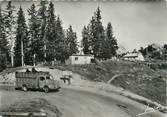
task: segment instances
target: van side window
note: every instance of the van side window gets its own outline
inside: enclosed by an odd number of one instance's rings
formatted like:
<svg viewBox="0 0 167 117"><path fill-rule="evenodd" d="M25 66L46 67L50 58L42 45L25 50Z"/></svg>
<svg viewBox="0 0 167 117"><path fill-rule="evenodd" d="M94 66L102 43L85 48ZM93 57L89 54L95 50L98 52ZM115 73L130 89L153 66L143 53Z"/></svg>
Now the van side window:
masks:
<svg viewBox="0 0 167 117"><path fill-rule="evenodd" d="M75 57L75 61L79 60L78 59L78 57Z"/></svg>
<svg viewBox="0 0 167 117"><path fill-rule="evenodd" d="M40 81L44 81L46 79L44 77L40 77Z"/></svg>
<svg viewBox="0 0 167 117"><path fill-rule="evenodd" d="M46 80L50 80L50 77L48 76L46 76Z"/></svg>

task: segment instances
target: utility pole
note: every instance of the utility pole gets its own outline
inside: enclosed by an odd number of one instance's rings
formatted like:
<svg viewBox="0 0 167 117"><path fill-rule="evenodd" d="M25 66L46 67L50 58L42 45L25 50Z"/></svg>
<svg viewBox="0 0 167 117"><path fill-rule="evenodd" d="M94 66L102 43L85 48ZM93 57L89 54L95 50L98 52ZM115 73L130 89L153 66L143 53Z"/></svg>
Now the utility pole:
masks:
<svg viewBox="0 0 167 117"><path fill-rule="evenodd" d="M14 56L12 51L11 53L11 62L12 68L14 65L14 61L13 63L14 59L13 61Z"/></svg>
<svg viewBox="0 0 167 117"><path fill-rule="evenodd" d="M21 37L21 58L22 66L24 66L24 59L23 46L23 39Z"/></svg>
<svg viewBox="0 0 167 117"><path fill-rule="evenodd" d="M46 63L46 32L44 35L43 41L44 39L44 60L45 58L44 63Z"/></svg>
<svg viewBox="0 0 167 117"><path fill-rule="evenodd" d="M14 49L13 51L14 45L14 41L15 40L11 39L11 50L10 48L11 52L10 50L11 58L11 64L13 68L14 65Z"/></svg>
<svg viewBox="0 0 167 117"><path fill-rule="evenodd" d="M34 56L34 61L33 65L35 68L35 64L36 54L34 54L33 58Z"/></svg>
<svg viewBox="0 0 167 117"><path fill-rule="evenodd" d="M45 42L44 48L44 52L45 64L46 62L46 44Z"/></svg>

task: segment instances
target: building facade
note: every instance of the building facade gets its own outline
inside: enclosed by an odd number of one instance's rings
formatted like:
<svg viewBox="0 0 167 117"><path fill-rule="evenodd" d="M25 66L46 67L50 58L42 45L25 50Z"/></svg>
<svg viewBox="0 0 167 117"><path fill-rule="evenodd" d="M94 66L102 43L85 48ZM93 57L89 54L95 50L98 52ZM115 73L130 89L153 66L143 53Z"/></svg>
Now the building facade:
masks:
<svg viewBox="0 0 167 117"><path fill-rule="evenodd" d="M67 59L65 63L68 65L71 64L73 65L78 64L90 64L94 58L93 55L86 54L82 55L74 54L76 55L72 55L68 58L70 59Z"/></svg>
<svg viewBox="0 0 167 117"><path fill-rule="evenodd" d="M124 60L137 61L145 61L144 57L143 56L140 52L135 52L137 53L128 53L125 55L123 57Z"/></svg>

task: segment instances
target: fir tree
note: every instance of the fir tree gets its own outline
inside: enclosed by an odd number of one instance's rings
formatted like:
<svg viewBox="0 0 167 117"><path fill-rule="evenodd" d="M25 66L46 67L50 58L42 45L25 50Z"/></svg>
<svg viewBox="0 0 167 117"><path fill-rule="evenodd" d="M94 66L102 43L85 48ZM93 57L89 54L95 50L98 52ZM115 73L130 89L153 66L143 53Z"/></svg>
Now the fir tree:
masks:
<svg viewBox="0 0 167 117"><path fill-rule="evenodd" d="M13 51L15 35L15 25L16 23L14 14L15 10L15 6L13 6L11 1L8 1L8 3L4 11L4 20L5 28L6 38L9 43L9 49L10 53L9 53L11 57L11 62L13 65ZM8 58L9 60L9 57Z"/></svg>
<svg viewBox="0 0 167 117"><path fill-rule="evenodd" d="M30 18L28 19L29 23L28 21L29 31L29 33L28 38L29 36L30 43L34 41L33 40L37 38L38 36L38 31L37 31L39 28L39 22L38 21L36 7L35 5L34 2L28 10L28 14Z"/></svg>
<svg viewBox="0 0 167 117"><path fill-rule="evenodd" d="M116 51L118 48L117 41L114 36L113 33L113 31L111 23L109 22L107 25L106 34L105 47L106 47L104 51L105 53L104 57L106 58L104 59L110 59L111 57L116 55Z"/></svg>
<svg viewBox="0 0 167 117"><path fill-rule="evenodd" d="M118 49L117 42L117 41L113 35L111 23L109 23L107 27L106 32L105 31L104 27L101 20L102 19L101 15L101 11L99 6L94 14L94 15L90 21L87 28L85 26L82 33L83 37L82 41L82 45L84 45L84 50L83 48L84 53L89 53L93 54L95 58L100 59L100 60L107 59L111 58L111 57L116 55L116 50Z"/></svg>
<svg viewBox="0 0 167 117"><path fill-rule="evenodd" d="M140 49L138 51L142 53L143 56L147 55L146 54L146 53L143 47L140 47Z"/></svg>
<svg viewBox="0 0 167 117"><path fill-rule="evenodd" d="M91 54L95 54L94 53L93 49L95 45L95 42L96 38L95 40L96 31L95 30L96 22L94 17L92 17L92 18L89 24L88 23L89 34L90 46Z"/></svg>
<svg viewBox="0 0 167 117"><path fill-rule="evenodd" d="M28 36L30 42L29 43L29 63L32 65L34 61L38 62L40 61L42 56L41 56L43 53L42 54L43 50L43 46L41 40L40 42L39 32L39 28L40 26L39 21L37 15L36 7L35 4L32 4L30 8L28 10L28 15L31 17L27 20L29 21L28 24L29 27Z"/></svg>
<svg viewBox="0 0 167 117"><path fill-rule="evenodd" d="M5 27L4 22L4 18L1 11L1 6L0 9L0 54L6 54L8 51L8 43L6 38Z"/></svg>
<svg viewBox="0 0 167 117"><path fill-rule="evenodd" d="M82 44L84 54L91 54L91 46L90 37L91 39L89 31L89 27L84 26L82 33L82 40L81 44Z"/></svg>
<svg viewBox="0 0 167 117"><path fill-rule="evenodd" d="M76 54L78 51L78 46L76 32L74 32L71 25L70 25L66 33L68 34L66 34L66 38L67 44L69 49L68 54L70 57L72 54Z"/></svg>
<svg viewBox="0 0 167 117"><path fill-rule="evenodd" d="M39 33L40 42L41 46L43 46L42 54L41 55L40 54L41 58L42 61L46 59L46 43L47 39L46 41L46 37L45 33L46 35L45 31L46 27L47 17L46 12L47 14L47 10L46 3L47 5L47 0L41 0L39 6L41 8L38 9L37 18L38 16L40 26L39 29L40 32Z"/></svg>
<svg viewBox="0 0 167 117"><path fill-rule="evenodd" d="M167 60L167 44L164 44L163 47L163 49L162 54L163 52L162 57L164 60Z"/></svg>
<svg viewBox="0 0 167 117"><path fill-rule="evenodd" d="M62 23L59 17L57 17L56 24L56 32L55 47L55 53L56 55L55 56L56 60L61 61L63 64L65 61L68 57L68 48L67 44L65 40L65 34L64 30L62 26Z"/></svg>
<svg viewBox="0 0 167 117"><path fill-rule="evenodd" d="M101 12L99 7L98 7L95 13L95 17L94 15L95 21L95 26L93 30L93 35L92 42L93 46L92 47L93 53L96 58L101 59L103 58L103 49L105 37L105 33L104 28L101 21Z"/></svg>
<svg viewBox="0 0 167 117"><path fill-rule="evenodd" d="M167 44L164 44L163 48L167 51Z"/></svg>
<svg viewBox="0 0 167 117"><path fill-rule="evenodd" d="M55 38L55 18L56 16L54 14L54 4L51 2L50 1L49 6L47 11L47 15L46 30L46 37L48 41L53 41Z"/></svg>
<svg viewBox="0 0 167 117"><path fill-rule="evenodd" d="M0 70L1 70L5 68L6 68L6 64L7 60L6 60L8 52L8 43L6 39L4 21L4 17L2 15L1 10L1 6L0 8Z"/></svg>
<svg viewBox="0 0 167 117"><path fill-rule="evenodd" d="M45 38L47 42L46 45L47 55L46 57L47 61L51 61L54 60L55 56L55 45L58 43L55 43L56 32L56 28L55 26L56 26L54 11L54 5L51 1L49 4L49 6L47 12L47 19L45 33L46 38Z"/></svg>
<svg viewBox="0 0 167 117"><path fill-rule="evenodd" d="M27 61L26 59L28 58L27 51L28 42L27 35L27 27L24 14L22 8L20 7L18 12L17 15L18 15L17 18L17 23L16 34L16 38L14 50L15 58L14 57L15 61L15 66L20 66L24 64L23 62L22 64L22 56L24 57L23 60L25 57L25 64ZM23 49L21 50L22 47L21 47L23 44Z"/></svg>

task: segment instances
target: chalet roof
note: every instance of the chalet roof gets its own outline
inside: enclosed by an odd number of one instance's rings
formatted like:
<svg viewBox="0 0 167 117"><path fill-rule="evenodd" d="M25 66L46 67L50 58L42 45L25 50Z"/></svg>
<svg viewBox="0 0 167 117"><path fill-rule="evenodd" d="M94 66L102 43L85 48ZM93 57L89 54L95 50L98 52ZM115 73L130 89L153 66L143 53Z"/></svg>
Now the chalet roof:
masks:
<svg viewBox="0 0 167 117"><path fill-rule="evenodd" d="M138 53L129 53L125 55L124 58L134 58L138 57Z"/></svg>

